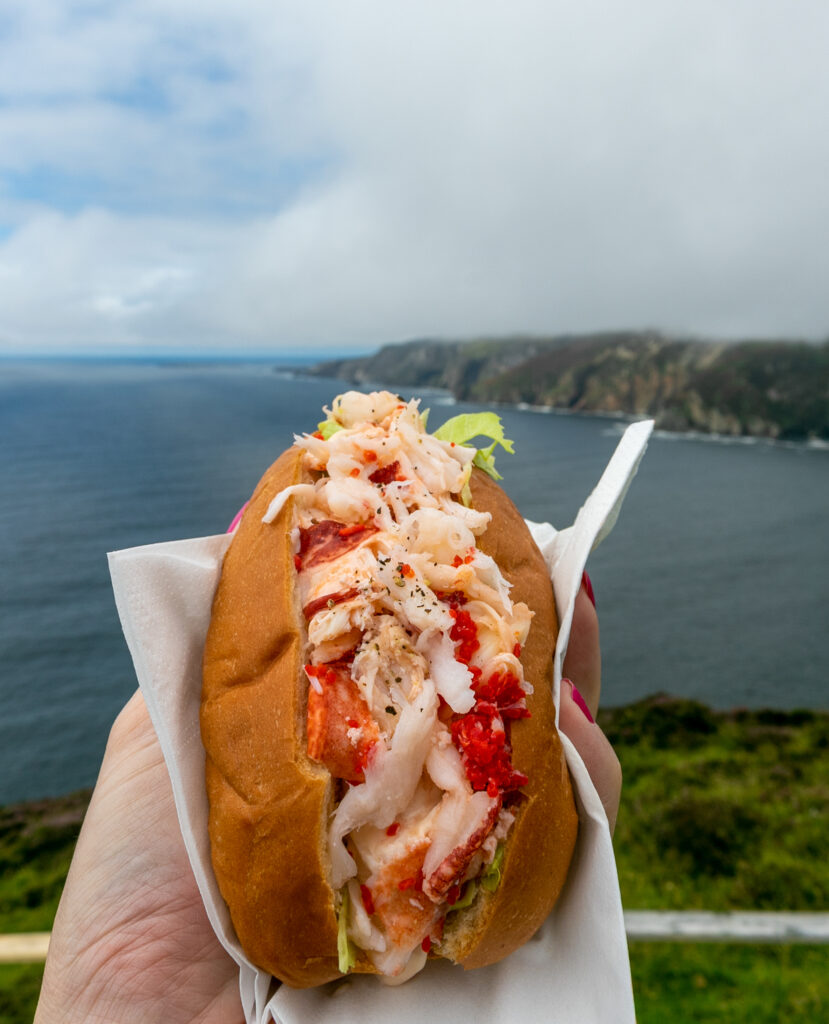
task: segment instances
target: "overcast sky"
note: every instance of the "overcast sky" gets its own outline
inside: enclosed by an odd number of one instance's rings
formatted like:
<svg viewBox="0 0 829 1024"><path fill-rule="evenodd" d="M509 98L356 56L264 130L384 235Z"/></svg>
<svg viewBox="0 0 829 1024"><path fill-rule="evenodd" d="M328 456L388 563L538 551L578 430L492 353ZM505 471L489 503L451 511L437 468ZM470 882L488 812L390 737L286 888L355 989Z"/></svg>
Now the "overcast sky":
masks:
<svg viewBox="0 0 829 1024"><path fill-rule="evenodd" d="M0 10L0 351L279 350L361 348L411 337L652 327L717 337L829 336L829 5L823 0L589 0L276 2L267 0L3 0Z"/></svg>

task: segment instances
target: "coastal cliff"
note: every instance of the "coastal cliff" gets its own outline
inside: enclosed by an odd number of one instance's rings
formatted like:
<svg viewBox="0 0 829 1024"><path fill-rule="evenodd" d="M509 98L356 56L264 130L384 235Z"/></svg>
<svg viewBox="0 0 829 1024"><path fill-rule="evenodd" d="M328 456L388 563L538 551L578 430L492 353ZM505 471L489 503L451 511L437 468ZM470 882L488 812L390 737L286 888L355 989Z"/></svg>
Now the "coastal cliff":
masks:
<svg viewBox="0 0 829 1024"><path fill-rule="evenodd" d="M571 411L654 418L660 429L792 440L829 440L829 342L818 344L790 341L713 342L675 338L653 331L543 337L488 338L468 341L417 340L385 346L372 356L323 362L312 369L315 374L339 377L359 386L375 383L415 389L427 387L446 388L460 401L533 405Z"/></svg>

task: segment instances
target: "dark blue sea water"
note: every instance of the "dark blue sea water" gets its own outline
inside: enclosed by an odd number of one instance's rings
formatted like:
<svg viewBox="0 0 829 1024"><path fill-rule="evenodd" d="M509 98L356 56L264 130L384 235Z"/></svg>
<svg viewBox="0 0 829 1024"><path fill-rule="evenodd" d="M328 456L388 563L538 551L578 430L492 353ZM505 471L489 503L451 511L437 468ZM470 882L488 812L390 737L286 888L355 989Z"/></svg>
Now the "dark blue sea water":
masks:
<svg viewBox="0 0 829 1024"><path fill-rule="evenodd" d="M344 386L335 381L289 379L265 363L15 362L0 364L0 802L64 792L93 783L111 722L136 685L111 596L106 559L107 550L223 531L270 461L289 444L294 430L314 429L320 409ZM827 707L829 568L829 450L655 437L614 532L589 562L603 631L604 700L617 705L659 691L695 697L716 706ZM518 454L500 460L506 487L527 518L569 525L620 438L620 426L608 419L552 415L509 409L501 411ZM430 395L432 428L455 412L440 395Z"/></svg>

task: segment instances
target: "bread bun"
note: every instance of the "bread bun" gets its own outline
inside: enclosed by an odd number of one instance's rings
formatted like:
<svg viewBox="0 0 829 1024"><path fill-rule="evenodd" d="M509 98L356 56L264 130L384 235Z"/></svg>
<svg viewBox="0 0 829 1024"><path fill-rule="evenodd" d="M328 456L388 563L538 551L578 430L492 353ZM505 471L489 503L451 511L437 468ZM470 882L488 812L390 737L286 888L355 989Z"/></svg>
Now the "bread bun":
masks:
<svg viewBox="0 0 829 1024"><path fill-rule="evenodd" d="M308 632L297 587L295 499L289 496L272 522L262 522L276 493L312 479L302 450L293 446L270 467L258 485L227 552L215 598L204 652L201 730L205 749L211 852L215 875L243 950L254 964L294 987L312 987L340 977L338 954L338 893L333 887L328 828L341 791L323 763L308 756L307 714L309 683L304 668L309 658ZM473 508L492 514L490 523L477 540L478 549L494 558L511 587L512 602L525 602L535 615L520 657L525 679L533 686L525 701L531 715L511 722L512 763L529 778L511 808L515 816L504 845L500 885L492 892L481 889L469 907L447 915L441 943L430 950L470 968L497 962L532 936L550 911L564 883L575 842L577 822L570 781L556 727L551 685L557 627L552 589L545 563L519 513L500 487L476 469L470 479ZM370 958L360 952L353 971L376 972Z"/></svg>

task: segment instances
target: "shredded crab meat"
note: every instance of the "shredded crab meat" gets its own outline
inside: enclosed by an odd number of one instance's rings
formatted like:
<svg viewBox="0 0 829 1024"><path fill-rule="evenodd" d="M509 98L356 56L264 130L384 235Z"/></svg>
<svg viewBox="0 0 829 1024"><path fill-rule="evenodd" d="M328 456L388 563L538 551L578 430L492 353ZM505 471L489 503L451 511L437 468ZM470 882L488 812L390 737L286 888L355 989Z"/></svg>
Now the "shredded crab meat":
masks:
<svg viewBox="0 0 829 1024"><path fill-rule="evenodd" d="M406 402L387 392L345 392L331 404L328 433L295 437L314 482L292 485L273 497L264 519L271 523L292 497L297 521L292 531L301 605L307 620L309 679L316 706L344 707L345 725L337 731L315 731L315 743L323 748L331 735L342 748L363 751L359 780L350 779L330 818L328 837L332 886L349 892L348 936L384 974L399 982L422 968L433 934L439 942L441 921L452 905L447 893L490 863L514 818L498 788L473 789L466 760L446 723L476 715L477 685L500 672L530 692L519 658L533 615L526 606L510 599L510 587L494 560L477 549L477 539L489 525L490 515L466 506L461 499L476 449L440 440L425 432L417 401ZM330 664L349 674L351 690L341 684L336 699L325 694ZM502 720L490 714L493 743L504 741ZM337 764L336 752L322 750L321 758Z"/></svg>
<svg viewBox="0 0 829 1024"><path fill-rule="evenodd" d="M289 498L293 497L299 502L312 504L317 496L314 486L309 484L290 485L281 491L271 502L263 518L263 522L270 523L275 520Z"/></svg>
<svg viewBox="0 0 829 1024"><path fill-rule="evenodd" d="M431 676L435 683L439 696L444 699L452 710L459 713L465 713L471 710L475 702L475 694L473 688L473 677L468 667L456 659L454 645L448 635L435 627L422 632L417 642L417 649L426 656Z"/></svg>
<svg viewBox="0 0 829 1024"><path fill-rule="evenodd" d="M409 635L392 615L382 615L374 619L365 633L352 663L352 675L373 715L386 736L391 736L397 727L401 710L419 691L428 672L427 659L416 650Z"/></svg>
<svg viewBox="0 0 829 1024"><path fill-rule="evenodd" d="M465 878L468 867L495 825L501 806L501 799L489 797L485 792L477 792L465 797L453 794L446 794L441 812L435 823L435 835L423 867L424 880L423 891L430 900L438 902L445 897L452 886L460 884Z"/></svg>
<svg viewBox="0 0 829 1024"><path fill-rule="evenodd" d="M475 536L466 524L452 517L447 520L447 514L436 508L420 507L409 516L401 530L403 541L410 554L426 554L435 564L451 566L457 553L475 548Z"/></svg>
<svg viewBox="0 0 829 1024"><path fill-rule="evenodd" d="M376 755L365 769L365 783L349 788L333 815L329 836L329 849L332 865L332 884L336 890L357 873L356 865L342 841L351 832L365 823L388 828L405 809L416 789L430 748L437 710L437 696L433 684L426 679L417 696L401 710L397 726L390 742L379 744Z"/></svg>

